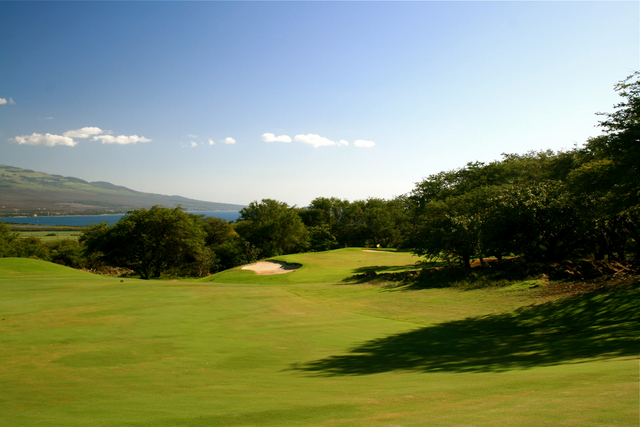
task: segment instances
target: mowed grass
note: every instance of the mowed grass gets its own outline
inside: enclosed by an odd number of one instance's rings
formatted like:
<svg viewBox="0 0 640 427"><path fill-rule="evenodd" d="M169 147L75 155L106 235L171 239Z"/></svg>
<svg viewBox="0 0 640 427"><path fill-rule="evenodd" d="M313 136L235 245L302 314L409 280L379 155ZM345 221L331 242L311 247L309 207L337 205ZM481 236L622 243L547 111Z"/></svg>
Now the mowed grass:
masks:
<svg viewBox="0 0 640 427"><path fill-rule="evenodd" d="M39 239L43 242L49 242L53 241L69 239L74 240L78 240L81 234L81 231L33 231L30 230L26 231L19 231L19 238L25 238L34 237Z"/></svg>
<svg viewBox="0 0 640 427"><path fill-rule="evenodd" d="M248 270L243 270L239 267L219 273L203 280L208 282L221 283L246 283L275 284L279 285L288 284L336 282L353 275L373 271L378 273L414 270L421 268L416 263L422 259L406 252L364 250L360 248L348 248L331 251L288 255L273 258L273 260L302 265L299 269L292 273L269 276L259 276Z"/></svg>
<svg viewBox="0 0 640 427"><path fill-rule="evenodd" d="M399 254L341 251L283 257L286 261L304 264L297 272L274 276L259 276L247 271L227 272L202 281L148 281L99 277L37 260L0 258L0 425L15 426L571 426L629 426L638 424L638 288L552 300L541 299L528 287L503 290L406 289L402 287L341 282L343 278L367 268L393 269L412 268L413 259L403 265Z"/></svg>

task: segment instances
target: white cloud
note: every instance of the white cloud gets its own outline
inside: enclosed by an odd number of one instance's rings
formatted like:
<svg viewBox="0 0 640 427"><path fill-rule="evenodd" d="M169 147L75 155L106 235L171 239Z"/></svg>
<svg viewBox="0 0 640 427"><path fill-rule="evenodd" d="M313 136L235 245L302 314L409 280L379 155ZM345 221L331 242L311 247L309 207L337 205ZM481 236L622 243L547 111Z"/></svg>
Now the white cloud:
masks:
<svg viewBox="0 0 640 427"><path fill-rule="evenodd" d="M226 137L222 142L225 144L231 144L231 145L236 143L236 140L230 137Z"/></svg>
<svg viewBox="0 0 640 427"><path fill-rule="evenodd" d="M19 144L39 146L49 146L49 147L58 145L69 146L73 147L78 143L71 138L67 136L55 135L47 133L43 135L38 133L34 133L29 136L25 135L21 136L16 136L13 140Z"/></svg>
<svg viewBox="0 0 640 427"><path fill-rule="evenodd" d="M193 134L189 134L188 137L191 138L195 139L199 137L198 136Z"/></svg>
<svg viewBox="0 0 640 427"><path fill-rule="evenodd" d="M192 141L190 143L192 148L193 147L197 147L198 143L197 145L197 142Z"/></svg>
<svg viewBox="0 0 640 427"><path fill-rule="evenodd" d="M41 146L50 146L61 145L74 147L78 142L72 138L79 138L84 139L93 136L93 141L100 141L104 144L121 144L119 145L134 144L140 142L152 142L147 138L135 135L129 136L122 135L115 137L111 135L112 131L104 131L97 127L84 127L76 130L70 130L63 133L63 135L56 135L48 133L44 134L33 133L31 136L26 135L18 136L11 139L19 144Z"/></svg>
<svg viewBox="0 0 640 427"><path fill-rule="evenodd" d="M71 130L63 133L64 136L72 138L87 138L91 136L104 133L100 128L94 127L84 127L77 130Z"/></svg>
<svg viewBox="0 0 640 427"><path fill-rule="evenodd" d="M292 141L290 137L288 135L284 135L276 136L272 133L266 133L261 136L261 139L265 142L287 142L287 143Z"/></svg>
<svg viewBox="0 0 640 427"><path fill-rule="evenodd" d="M215 143L213 139L208 139L209 146L210 145L214 145Z"/></svg>
<svg viewBox="0 0 640 427"><path fill-rule="evenodd" d="M139 142L151 142L151 140L147 138L143 137L139 137L136 135L128 136L122 135L115 137L111 135L100 135L98 136L94 136L93 139L95 141L100 141L104 144L118 144L122 145L131 144L135 144Z"/></svg>
<svg viewBox="0 0 640 427"><path fill-rule="evenodd" d="M348 146L349 144L348 140L341 139L337 142L316 134L301 134L294 137L295 141L310 145L316 148L328 146ZM272 133L264 133L261 138L264 142L272 142L276 141L281 142L291 142L291 138L286 135L277 136ZM376 144L372 141L356 140L354 145L361 148L374 146Z"/></svg>
<svg viewBox="0 0 640 427"><path fill-rule="evenodd" d="M354 143L355 146L359 148L369 148L375 146L375 144L373 141L361 140L356 140Z"/></svg>
<svg viewBox="0 0 640 427"><path fill-rule="evenodd" d="M317 148L323 146L329 146L338 145L334 141L327 139L329 138L322 137L316 134L310 134L306 135L296 135L295 138L296 141L311 145Z"/></svg>
<svg viewBox="0 0 640 427"><path fill-rule="evenodd" d="M12 98L9 98L8 100L5 98L0 98L0 105L11 104L15 104L15 103Z"/></svg>

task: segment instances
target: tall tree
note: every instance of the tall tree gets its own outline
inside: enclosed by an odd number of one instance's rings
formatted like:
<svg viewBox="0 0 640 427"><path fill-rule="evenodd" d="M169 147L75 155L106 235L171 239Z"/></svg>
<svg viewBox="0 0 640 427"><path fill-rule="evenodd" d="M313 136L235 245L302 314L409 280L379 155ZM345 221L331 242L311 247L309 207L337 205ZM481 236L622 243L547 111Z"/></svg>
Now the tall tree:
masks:
<svg viewBox="0 0 640 427"><path fill-rule="evenodd" d="M611 192L615 199L615 204L611 208L619 211L640 205L640 71L615 85L615 89L625 100L615 105L614 113L599 113L607 118L598 124L605 130L603 135L590 139L586 147L588 159L585 163L573 173L574 183L594 191Z"/></svg>
<svg viewBox="0 0 640 427"><path fill-rule="evenodd" d="M17 233L12 233L8 225L4 223L0 222L0 257L4 257L15 256L13 253L13 245L17 238Z"/></svg>
<svg viewBox="0 0 640 427"><path fill-rule="evenodd" d="M203 253L204 245L204 232L200 223L201 217L183 212L181 206L173 209L155 206L150 209L139 209L128 212L119 222L112 226L105 223L95 225L81 235L80 240L85 246L85 251L89 254L97 254L100 259L108 265L126 267L132 269L144 279L158 277L165 271L191 263L196 262Z"/></svg>
<svg viewBox="0 0 640 427"><path fill-rule="evenodd" d="M210 247L216 247L239 236L234 229L232 223L224 219L211 216L209 217L204 217L201 223L205 236L205 244Z"/></svg>
<svg viewBox="0 0 640 427"><path fill-rule="evenodd" d="M482 241L482 246L486 252L499 258L507 254L524 255L530 260L557 261L580 254L590 238L589 230L590 222L583 217L571 198L567 196L565 187L560 182L544 181L545 182L505 186L486 200L486 210L479 224Z"/></svg>
<svg viewBox="0 0 640 427"><path fill-rule="evenodd" d="M307 230L295 207L290 207L285 203L270 199L264 199L260 202L255 201L240 211L240 218L235 227L236 232L245 240L260 250L261 256L268 257L304 251L308 246L309 239Z"/></svg>
<svg viewBox="0 0 640 427"><path fill-rule="evenodd" d="M640 72L636 72L613 87L624 100L614 106L614 113L597 113L605 117L598 125L604 129L604 134L590 139L582 153L583 157L581 165L569 174L568 178L575 196L591 207L591 214L597 221L597 228L601 245L610 256L617 252L617 258L623 258L626 245L624 240L629 240L635 244L636 256L640 255Z"/></svg>

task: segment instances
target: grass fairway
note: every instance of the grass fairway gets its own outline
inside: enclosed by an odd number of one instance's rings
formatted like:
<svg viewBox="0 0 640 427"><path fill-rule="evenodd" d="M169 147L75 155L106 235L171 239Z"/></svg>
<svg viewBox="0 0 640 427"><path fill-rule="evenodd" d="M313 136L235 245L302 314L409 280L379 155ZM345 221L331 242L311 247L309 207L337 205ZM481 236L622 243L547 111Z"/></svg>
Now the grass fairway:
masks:
<svg viewBox="0 0 640 427"><path fill-rule="evenodd" d="M198 281L146 281L100 277L36 260L3 258L0 266L0 426L544 426L634 426L638 424L638 288L614 293L589 294L550 302L536 297L527 286L500 290L411 289L341 282L342 278L373 267L377 272L412 268L413 260L407 254L343 251L294 255L278 259L304 264L297 272L274 276L259 276L247 271L231 271Z"/></svg>
<svg viewBox="0 0 640 427"><path fill-rule="evenodd" d="M303 265L293 274L288 274L269 276L259 276L252 272L238 268L222 272L205 279L208 282L227 283L278 284L276 285L303 283L318 283L337 282L352 275L371 271L379 273L419 269L415 264L420 259L408 253L388 251L364 251L358 247L324 252L288 255L275 258L286 262Z"/></svg>

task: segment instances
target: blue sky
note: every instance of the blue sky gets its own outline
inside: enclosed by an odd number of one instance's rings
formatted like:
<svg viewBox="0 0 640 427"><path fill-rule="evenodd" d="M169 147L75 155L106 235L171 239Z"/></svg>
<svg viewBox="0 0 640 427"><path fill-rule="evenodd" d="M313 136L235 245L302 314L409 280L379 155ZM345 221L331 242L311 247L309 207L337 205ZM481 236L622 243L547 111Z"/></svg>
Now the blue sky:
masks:
<svg viewBox="0 0 640 427"><path fill-rule="evenodd" d="M353 200L371 197L391 198L412 191L416 182L433 173L460 167L471 161L494 161L504 153L569 149L599 134L597 111L611 111L619 99L612 86L640 68L640 8L638 2L439 2L0 2L0 163L94 181L107 181L141 191L180 195L202 200L243 204L269 197L302 207L319 196Z"/></svg>

